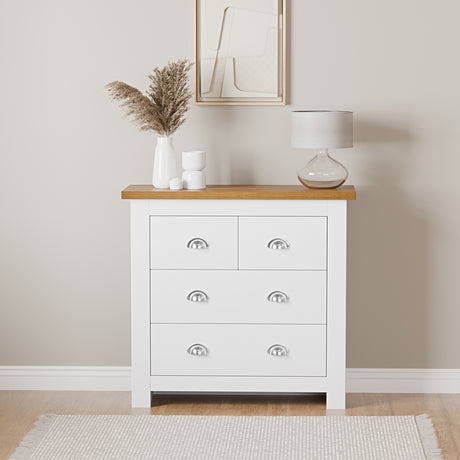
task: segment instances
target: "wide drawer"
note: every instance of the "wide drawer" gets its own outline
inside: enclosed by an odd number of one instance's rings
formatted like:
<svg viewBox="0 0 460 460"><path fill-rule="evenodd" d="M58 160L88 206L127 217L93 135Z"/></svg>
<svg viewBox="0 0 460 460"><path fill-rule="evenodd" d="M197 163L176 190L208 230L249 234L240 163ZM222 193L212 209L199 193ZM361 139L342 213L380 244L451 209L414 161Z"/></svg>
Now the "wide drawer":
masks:
<svg viewBox="0 0 460 460"><path fill-rule="evenodd" d="M326 269L327 221L327 217L240 217L239 222L239 269L320 270Z"/></svg>
<svg viewBox="0 0 460 460"><path fill-rule="evenodd" d="M187 325L183 324L171 325L163 325L153 324L151 328L151 375L217 375L242 376L326 376L326 325L284 325Z"/></svg>
<svg viewBox="0 0 460 460"><path fill-rule="evenodd" d="M190 271L172 270L167 271L153 270L151 274L151 323L283 323L326 324L326 271L213 271L204 270Z"/></svg>
<svg viewBox="0 0 460 460"><path fill-rule="evenodd" d="M152 269L237 269L237 261L238 218L234 217L212 217L150 216L150 254L151 260L150 265Z"/></svg>

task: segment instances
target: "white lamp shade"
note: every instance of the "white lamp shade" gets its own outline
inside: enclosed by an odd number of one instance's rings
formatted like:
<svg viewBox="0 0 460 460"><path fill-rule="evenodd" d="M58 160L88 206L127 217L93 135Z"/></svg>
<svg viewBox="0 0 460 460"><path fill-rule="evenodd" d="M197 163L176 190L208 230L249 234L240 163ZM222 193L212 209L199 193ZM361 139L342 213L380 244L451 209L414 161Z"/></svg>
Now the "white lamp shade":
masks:
<svg viewBox="0 0 460 460"><path fill-rule="evenodd" d="M297 148L315 149L342 148L348 148L353 146L353 112L343 111L296 111L291 114L292 137L291 138L292 147Z"/></svg>

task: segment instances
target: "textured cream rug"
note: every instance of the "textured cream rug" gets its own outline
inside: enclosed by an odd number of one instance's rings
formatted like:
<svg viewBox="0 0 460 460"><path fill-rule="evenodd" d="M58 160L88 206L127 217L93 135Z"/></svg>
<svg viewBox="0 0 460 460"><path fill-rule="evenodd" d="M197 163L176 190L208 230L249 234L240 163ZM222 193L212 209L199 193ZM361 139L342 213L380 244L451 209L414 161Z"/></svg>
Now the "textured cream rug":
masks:
<svg viewBox="0 0 460 460"><path fill-rule="evenodd" d="M240 460L294 460L298 459L375 460L399 460L442 459L431 420L427 416L369 417L328 416L324 417L268 417L196 416L76 415L44 415L36 423L36 428L27 435L10 460L26 459L43 460L138 460L142 459L181 460L212 460L217 459Z"/></svg>

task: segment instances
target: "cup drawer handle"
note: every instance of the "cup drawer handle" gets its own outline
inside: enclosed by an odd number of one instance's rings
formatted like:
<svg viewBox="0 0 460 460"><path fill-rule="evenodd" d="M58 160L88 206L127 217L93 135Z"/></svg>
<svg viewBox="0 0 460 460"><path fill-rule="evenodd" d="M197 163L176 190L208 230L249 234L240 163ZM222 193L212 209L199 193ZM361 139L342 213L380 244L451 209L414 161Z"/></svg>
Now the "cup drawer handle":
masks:
<svg viewBox="0 0 460 460"><path fill-rule="evenodd" d="M191 302L201 303L202 302L207 302L209 299L208 295L205 292L198 290L189 293L187 297L187 300Z"/></svg>
<svg viewBox="0 0 460 460"><path fill-rule="evenodd" d="M270 356L277 357L287 357L289 352L288 353L288 349L284 346L279 344L275 344L270 347L267 351L267 352Z"/></svg>
<svg viewBox="0 0 460 460"><path fill-rule="evenodd" d="M208 351L207 347L201 344L193 344L187 349L187 353L193 356L202 357L203 357L207 356L209 351Z"/></svg>
<svg viewBox="0 0 460 460"><path fill-rule="evenodd" d="M271 292L268 296L267 299L269 302L278 303L286 303L289 301L289 297L284 293L280 291L273 291L275 292Z"/></svg>
<svg viewBox="0 0 460 460"><path fill-rule="evenodd" d="M200 238L194 238L187 243L187 248L197 250L203 250L208 248L209 246L207 242L204 239Z"/></svg>
<svg viewBox="0 0 460 460"><path fill-rule="evenodd" d="M279 238L275 238L270 241L267 246L269 249L278 250L285 250L289 249L290 246L289 243L284 240Z"/></svg>

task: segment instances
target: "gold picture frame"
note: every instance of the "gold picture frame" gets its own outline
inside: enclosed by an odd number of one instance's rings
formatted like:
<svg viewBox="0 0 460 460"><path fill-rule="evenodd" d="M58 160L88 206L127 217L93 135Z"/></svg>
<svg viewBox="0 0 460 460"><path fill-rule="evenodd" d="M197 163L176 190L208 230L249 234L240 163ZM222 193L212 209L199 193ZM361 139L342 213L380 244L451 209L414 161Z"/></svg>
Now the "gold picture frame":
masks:
<svg viewBox="0 0 460 460"><path fill-rule="evenodd" d="M194 103L198 105L286 105L286 30L287 0L195 0L194 11L194 60L195 64L194 87Z"/></svg>

